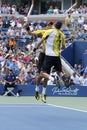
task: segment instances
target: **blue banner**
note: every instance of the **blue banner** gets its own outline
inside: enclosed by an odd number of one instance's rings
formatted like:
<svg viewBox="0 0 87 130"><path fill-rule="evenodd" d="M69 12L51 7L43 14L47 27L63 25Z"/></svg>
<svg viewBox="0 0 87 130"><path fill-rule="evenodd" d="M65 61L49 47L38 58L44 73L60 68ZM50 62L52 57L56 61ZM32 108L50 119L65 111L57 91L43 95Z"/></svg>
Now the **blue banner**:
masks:
<svg viewBox="0 0 87 130"><path fill-rule="evenodd" d="M87 86L76 86L78 85L71 86L68 88L67 88L64 86L63 86L59 89L57 89L59 88L54 85L48 85L47 88L47 93L46 91L47 96L66 96L81 97L87 97ZM27 85L18 85L18 88L22 90L21 95L22 96L34 96L35 94L35 85L29 85L31 84ZM0 95L3 91L4 86L2 85L0 85ZM42 91L42 86L40 86L40 94Z"/></svg>
<svg viewBox="0 0 87 130"><path fill-rule="evenodd" d="M49 88L47 90L47 95L51 96L49 95L56 96L73 96L77 97L75 96L79 97L83 97L87 96L87 86L77 86L73 85L75 86L69 86L71 87L67 88L64 86L62 86L59 90L58 87L54 86L49 86Z"/></svg>

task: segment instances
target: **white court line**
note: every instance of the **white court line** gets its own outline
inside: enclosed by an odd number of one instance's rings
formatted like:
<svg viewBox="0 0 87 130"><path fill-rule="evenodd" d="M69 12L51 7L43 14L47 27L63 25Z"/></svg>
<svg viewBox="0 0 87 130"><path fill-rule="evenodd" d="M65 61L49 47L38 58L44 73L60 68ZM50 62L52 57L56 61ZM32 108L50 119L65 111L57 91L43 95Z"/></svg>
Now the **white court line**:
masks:
<svg viewBox="0 0 87 130"><path fill-rule="evenodd" d="M60 108L67 109L75 111L83 112L87 113L87 111L78 109L67 107L54 105L52 104L47 104L50 106Z"/></svg>
<svg viewBox="0 0 87 130"><path fill-rule="evenodd" d="M0 104L0 108L28 108L37 107L35 108L44 107L48 107L49 106L59 108L71 110L76 111L83 112L87 113L87 111L73 108L61 106L59 106L51 104L42 104L44 103L39 104L31 103L33 104L29 103L31 104L27 103L18 104L10 103L12 104L8 103L10 104Z"/></svg>

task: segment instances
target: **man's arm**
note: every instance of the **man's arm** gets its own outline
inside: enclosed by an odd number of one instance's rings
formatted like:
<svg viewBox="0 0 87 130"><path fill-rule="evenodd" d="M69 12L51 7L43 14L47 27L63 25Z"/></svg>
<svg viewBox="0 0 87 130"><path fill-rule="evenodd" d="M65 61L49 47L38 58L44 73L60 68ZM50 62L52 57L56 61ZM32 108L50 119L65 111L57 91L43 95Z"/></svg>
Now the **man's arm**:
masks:
<svg viewBox="0 0 87 130"><path fill-rule="evenodd" d="M64 50L66 46L64 45L66 44L65 35L63 33L60 35L62 35L61 39L62 37L61 42L62 42L61 45L61 50Z"/></svg>
<svg viewBox="0 0 87 130"><path fill-rule="evenodd" d="M35 36L39 36L37 35L42 34L43 35L45 31L44 29L42 30L37 30L32 32L32 30L31 32L29 27L26 28L26 29L29 35Z"/></svg>
<svg viewBox="0 0 87 130"><path fill-rule="evenodd" d="M45 39L46 38L42 38L39 42L37 46L38 47L35 47L33 51L35 52L40 46L43 42Z"/></svg>
<svg viewBox="0 0 87 130"><path fill-rule="evenodd" d="M9 81L8 81L4 79L4 82L9 84Z"/></svg>
<svg viewBox="0 0 87 130"><path fill-rule="evenodd" d="M65 48L65 44L62 44L61 49L62 50L66 49Z"/></svg>
<svg viewBox="0 0 87 130"><path fill-rule="evenodd" d="M8 80L4 80L4 82L10 85L14 84L16 81L15 79L13 82L6 81Z"/></svg>

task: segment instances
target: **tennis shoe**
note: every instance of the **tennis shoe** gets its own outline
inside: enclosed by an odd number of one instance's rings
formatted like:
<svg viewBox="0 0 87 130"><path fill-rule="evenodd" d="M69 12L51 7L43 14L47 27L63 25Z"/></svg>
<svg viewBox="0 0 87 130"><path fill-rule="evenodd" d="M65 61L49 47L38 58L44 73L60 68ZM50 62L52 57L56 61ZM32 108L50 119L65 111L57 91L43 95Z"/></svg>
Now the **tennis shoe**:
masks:
<svg viewBox="0 0 87 130"><path fill-rule="evenodd" d="M42 102L46 103L47 102L46 99L46 95L43 95L42 93L41 98Z"/></svg>
<svg viewBox="0 0 87 130"><path fill-rule="evenodd" d="M7 91L2 94L3 96L7 96L8 92Z"/></svg>
<svg viewBox="0 0 87 130"><path fill-rule="evenodd" d="M18 92L16 95L18 98L20 96Z"/></svg>
<svg viewBox="0 0 87 130"><path fill-rule="evenodd" d="M35 95L36 100L39 100L40 98L39 92L37 91L36 90Z"/></svg>

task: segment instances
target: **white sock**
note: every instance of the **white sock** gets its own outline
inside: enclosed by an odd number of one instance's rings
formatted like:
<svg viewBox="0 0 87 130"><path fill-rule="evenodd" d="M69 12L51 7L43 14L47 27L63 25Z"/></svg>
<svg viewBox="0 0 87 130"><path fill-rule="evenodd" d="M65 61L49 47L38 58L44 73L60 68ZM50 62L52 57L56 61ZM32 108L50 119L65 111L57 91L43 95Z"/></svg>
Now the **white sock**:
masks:
<svg viewBox="0 0 87 130"><path fill-rule="evenodd" d="M35 91L39 92L39 86L36 85Z"/></svg>
<svg viewBox="0 0 87 130"><path fill-rule="evenodd" d="M47 88L43 87L42 94L45 95L46 95L46 89Z"/></svg>
<svg viewBox="0 0 87 130"><path fill-rule="evenodd" d="M49 80L54 81L54 77L50 76L49 75Z"/></svg>

